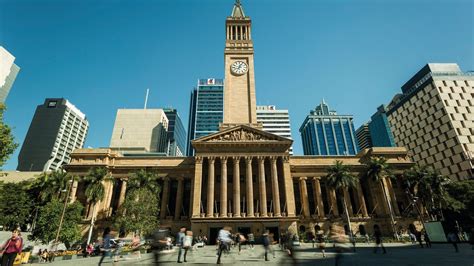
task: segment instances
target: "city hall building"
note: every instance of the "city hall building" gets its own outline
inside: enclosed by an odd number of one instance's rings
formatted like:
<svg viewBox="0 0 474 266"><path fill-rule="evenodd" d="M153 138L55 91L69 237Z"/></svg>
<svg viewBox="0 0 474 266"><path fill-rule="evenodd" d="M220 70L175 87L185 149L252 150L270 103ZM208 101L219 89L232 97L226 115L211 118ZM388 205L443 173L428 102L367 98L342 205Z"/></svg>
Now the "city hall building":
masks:
<svg viewBox="0 0 474 266"><path fill-rule="evenodd" d="M391 235L393 228L408 228L416 218L408 218L403 211L410 203L401 187L400 180L402 172L412 166L404 148L376 148L364 150L355 155L327 156L289 156L292 140L262 130L262 124L257 123L255 87L254 54L250 17L245 16L241 3L237 0L231 14L226 20L224 103L223 121L218 132L191 141L195 151L194 157L127 156L114 149L77 149L72 155L71 163L66 166L68 173L84 177L91 167L106 167L117 182L106 182L106 198L98 204L99 226L123 204L127 188L127 180L131 173L143 169L156 172L160 179L162 190L160 196L160 223L175 231L182 225L192 229L195 235L206 235L212 242L223 225L231 226L234 231L245 233L252 232L258 237L266 228L277 234L286 230L313 231L318 227L327 230L332 223L344 227L345 217L341 199L346 199L353 232L365 230L371 234L374 223L380 225L385 234ZM334 165L336 160L343 161L361 181L357 187L338 194L326 184L327 167ZM372 156L384 156L398 177L397 181L386 179L384 183L386 196L380 185L363 178L366 171L365 163ZM84 183L78 182L73 185L73 198L86 204ZM93 216L91 206L86 205L88 219ZM391 212L396 220L392 227ZM392 210L388 207L387 200L391 202Z"/></svg>

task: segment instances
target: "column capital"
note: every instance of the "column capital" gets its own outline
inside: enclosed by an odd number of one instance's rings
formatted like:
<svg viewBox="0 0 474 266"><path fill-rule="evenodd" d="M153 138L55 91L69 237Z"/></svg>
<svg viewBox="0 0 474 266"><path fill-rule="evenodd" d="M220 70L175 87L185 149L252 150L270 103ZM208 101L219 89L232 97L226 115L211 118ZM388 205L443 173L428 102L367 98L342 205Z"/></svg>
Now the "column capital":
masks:
<svg viewBox="0 0 474 266"><path fill-rule="evenodd" d="M214 163L216 158L214 156L211 156L207 157L207 158L209 162L209 163L213 164Z"/></svg>
<svg viewBox="0 0 474 266"><path fill-rule="evenodd" d="M195 158L195 163L203 164L202 163L203 161L203 157L201 156L197 156L193 157Z"/></svg>
<svg viewBox="0 0 474 266"><path fill-rule="evenodd" d="M284 162L287 163L289 162L290 156L286 156L288 155L282 157Z"/></svg>
<svg viewBox="0 0 474 266"><path fill-rule="evenodd" d="M219 159L220 159L222 164L223 164L227 163L228 157L226 156L220 156Z"/></svg>
<svg viewBox="0 0 474 266"><path fill-rule="evenodd" d="M306 177L302 176L304 177L299 177L300 182L301 181L303 181L307 180L307 177Z"/></svg>
<svg viewBox="0 0 474 266"><path fill-rule="evenodd" d="M313 178L312 176L312 180L315 181L320 181L321 179L321 177L314 176Z"/></svg>
<svg viewBox="0 0 474 266"><path fill-rule="evenodd" d="M166 181L170 181L170 178L167 176L166 176L162 178L164 179L162 180Z"/></svg>
<svg viewBox="0 0 474 266"><path fill-rule="evenodd" d="M276 162L278 158L278 156L272 156L268 157L271 162L272 163L276 163Z"/></svg>
<svg viewBox="0 0 474 266"><path fill-rule="evenodd" d="M232 156L233 162L234 165L239 163L241 158L240 156Z"/></svg>
<svg viewBox="0 0 474 266"><path fill-rule="evenodd" d="M176 180L180 181L184 181L184 177L180 176L182 177L177 177Z"/></svg>
<svg viewBox="0 0 474 266"><path fill-rule="evenodd" d="M247 164L251 164L253 159L253 157L251 156L247 156L246 155L245 160Z"/></svg>

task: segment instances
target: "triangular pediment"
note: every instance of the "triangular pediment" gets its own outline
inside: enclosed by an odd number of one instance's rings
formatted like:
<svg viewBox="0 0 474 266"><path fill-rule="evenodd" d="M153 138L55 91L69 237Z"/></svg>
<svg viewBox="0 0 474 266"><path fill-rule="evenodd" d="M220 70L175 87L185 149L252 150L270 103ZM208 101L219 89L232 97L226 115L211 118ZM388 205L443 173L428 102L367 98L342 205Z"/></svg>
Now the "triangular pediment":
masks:
<svg viewBox="0 0 474 266"><path fill-rule="evenodd" d="M277 142L281 141L286 142L292 142L292 140L283 137L264 131L251 127L244 125L241 125L230 128L214 133L210 135L199 138L193 141L193 143L208 143L217 142L221 143L252 142Z"/></svg>

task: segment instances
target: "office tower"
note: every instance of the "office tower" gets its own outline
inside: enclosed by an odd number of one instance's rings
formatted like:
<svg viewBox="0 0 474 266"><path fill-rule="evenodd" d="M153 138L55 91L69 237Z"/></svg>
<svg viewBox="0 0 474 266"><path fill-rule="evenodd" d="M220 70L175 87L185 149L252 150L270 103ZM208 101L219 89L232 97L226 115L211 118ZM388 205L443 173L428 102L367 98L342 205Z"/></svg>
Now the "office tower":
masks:
<svg viewBox="0 0 474 266"><path fill-rule="evenodd" d="M45 171L58 170L63 165L69 163L70 159L70 155L75 149L82 148L84 144L88 129L89 123L86 118L85 114L67 100L63 98L47 98L42 105L37 106L36 110L18 157L18 165L17 170L22 171Z"/></svg>
<svg viewBox="0 0 474 266"><path fill-rule="evenodd" d="M395 147L397 146L394 139L387 116L386 112L386 108L383 104L377 108L377 112L371 116L371 120L363 125L358 129L356 131L357 138L360 149L375 147Z"/></svg>
<svg viewBox="0 0 474 266"><path fill-rule="evenodd" d="M285 138L292 139L291 135L291 131L289 114L288 110L277 110L275 105L269 105L267 106L257 106L257 110L256 114L257 118L257 123L262 123L263 129L264 131L278 135ZM291 146L290 151L291 156L293 153L293 149Z"/></svg>
<svg viewBox="0 0 474 266"><path fill-rule="evenodd" d="M162 109L118 109L110 143L110 148L118 150L126 154L137 154L146 153L150 155L153 153L165 156L167 151L168 137L167 131L168 127L168 119L165 113Z"/></svg>
<svg viewBox="0 0 474 266"><path fill-rule="evenodd" d="M453 179L465 179L473 176L474 140L474 76L472 72L462 72L457 64L446 64L430 63L426 65L402 86L402 94L397 94L387 107L387 116L397 145L406 147L411 153L415 162L421 165L432 165L443 174Z"/></svg>
<svg viewBox="0 0 474 266"><path fill-rule="evenodd" d="M168 150L167 152L168 156L186 156L186 132L184 126L178 113L176 109L170 108L163 108L164 111L168 119Z"/></svg>
<svg viewBox="0 0 474 266"><path fill-rule="evenodd" d="M369 129L369 125L370 124L366 123L362 125L356 130L356 136L359 149L362 150L367 148L371 148L373 146Z"/></svg>
<svg viewBox="0 0 474 266"><path fill-rule="evenodd" d="M0 103L4 103L20 69L14 62L16 58L8 52L4 47L0 46Z"/></svg>
<svg viewBox="0 0 474 266"><path fill-rule="evenodd" d="M224 83L223 79L218 79L211 78L207 79L199 79L198 82L197 87L193 89L191 96L189 122L188 131L187 152L188 156L194 155L194 150L191 145L191 140L217 132L219 129L219 125L223 120L223 103Z"/></svg>
<svg viewBox="0 0 474 266"><path fill-rule="evenodd" d="M353 123L353 115L339 115L334 111L330 111L328 105L323 101L315 109L311 111L304 121L299 130L301 134L303 145L304 155L355 155L358 151Z"/></svg>

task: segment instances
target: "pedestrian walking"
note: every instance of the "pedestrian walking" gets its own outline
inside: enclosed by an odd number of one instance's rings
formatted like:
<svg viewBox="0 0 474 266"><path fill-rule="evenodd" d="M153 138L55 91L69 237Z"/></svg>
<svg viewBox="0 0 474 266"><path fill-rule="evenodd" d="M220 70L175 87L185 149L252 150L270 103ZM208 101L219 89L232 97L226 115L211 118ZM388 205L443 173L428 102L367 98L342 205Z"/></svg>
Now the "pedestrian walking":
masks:
<svg viewBox="0 0 474 266"><path fill-rule="evenodd" d="M227 226L226 226L220 230L218 234L219 245L218 256L216 264L220 264L221 262L222 251L227 250L231 243L232 242L231 235L230 230L231 232L231 228Z"/></svg>
<svg viewBox="0 0 474 266"><path fill-rule="evenodd" d="M138 234L134 234L134 236L132 240L131 246L133 253L136 257L137 259L141 259L140 244L140 240L141 242L140 236Z"/></svg>
<svg viewBox="0 0 474 266"><path fill-rule="evenodd" d="M267 230L265 230L264 234L262 236L262 240L264 248L264 255L265 261L269 261L268 257L269 245L270 247L269 231Z"/></svg>
<svg viewBox="0 0 474 266"><path fill-rule="evenodd" d="M448 242L449 242L454 246L455 250L455 252L459 252L458 245L457 246L458 238L454 232L450 232L447 237L448 238Z"/></svg>
<svg viewBox="0 0 474 266"><path fill-rule="evenodd" d="M374 253L378 253L377 252L380 245L383 251L383 254L386 254L386 250L382 242L382 234L378 225L374 225L374 234L375 242Z"/></svg>
<svg viewBox="0 0 474 266"><path fill-rule="evenodd" d="M316 239L318 243L318 247L321 252L323 256L323 258L326 257L325 254L325 245L324 232L323 230L319 230L316 235Z"/></svg>
<svg viewBox="0 0 474 266"><path fill-rule="evenodd" d="M160 251L166 248L167 248L167 243L168 243L167 239L169 235L169 230L166 228L161 228L157 229L153 234L153 241L151 245L154 255L154 264L158 266L160 258Z"/></svg>
<svg viewBox="0 0 474 266"><path fill-rule="evenodd" d="M269 250L272 254L274 259L276 257L275 255L275 251L274 244L276 244L276 242L274 238L274 234L273 233L269 233L269 243L270 241Z"/></svg>
<svg viewBox="0 0 474 266"><path fill-rule="evenodd" d="M255 238L253 233L249 233L247 237L248 238L248 242L251 249L254 249L255 239Z"/></svg>
<svg viewBox="0 0 474 266"><path fill-rule="evenodd" d="M177 263L182 263L181 258L181 256L183 252L183 246L185 235L186 229L185 227L181 227L177 235L176 240L176 244L179 248L178 254Z"/></svg>
<svg viewBox="0 0 474 266"><path fill-rule="evenodd" d="M426 231L425 229L424 234L424 239L427 247L430 248L432 247L431 242L431 241L427 232Z"/></svg>
<svg viewBox="0 0 474 266"><path fill-rule="evenodd" d="M238 233L236 235L236 244L238 248L238 254L242 253L241 252L241 246L246 240L244 236L242 234Z"/></svg>
<svg viewBox="0 0 474 266"><path fill-rule="evenodd" d="M3 250L2 261L2 266L12 266L14 262L17 255L17 254L21 253L23 245L23 240L20 235L20 231L16 229L12 231L11 239L10 237L1 248L0 250Z"/></svg>
<svg viewBox="0 0 474 266"><path fill-rule="evenodd" d="M410 232L409 235L410 239L412 243L412 244L416 244L416 237L414 233L412 232Z"/></svg>
<svg viewBox="0 0 474 266"><path fill-rule="evenodd" d="M422 235L421 231L416 231L416 239L418 242L421 248L424 248L422 241Z"/></svg>
<svg viewBox="0 0 474 266"><path fill-rule="evenodd" d="M341 264L341 260L343 259L344 253L348 252L350 248L349 244L349 240L348 236L344 233L343 229L341 229L333 225L330 230L330 235L336 249L335 264L336 266Z"/></svg>
<svg viewBox="0 0 474 266"><path fill-rule="evenodd" d="M105 257L108 256L110 257L111 255L111 238L110 231L111 231L109 227L106 227L103 234L102 245L102 255L100 259L98 264L99 266L103 264L102 263Z"/></svg>
<svg viewBox="0 0 474 266"><path fill-rule="evenodd" d="M185 251L184 252L184 262L187 262L186 258L188 250L192 248L193 238L193 232L191 231L186 231L186 235L183 242L183 247Z"/></svg>

